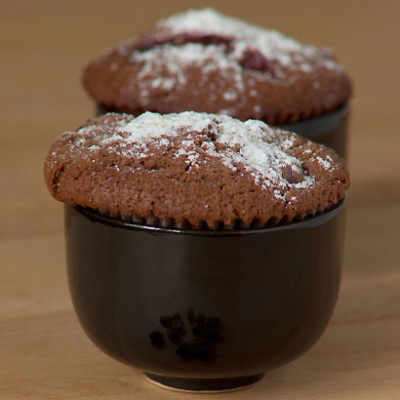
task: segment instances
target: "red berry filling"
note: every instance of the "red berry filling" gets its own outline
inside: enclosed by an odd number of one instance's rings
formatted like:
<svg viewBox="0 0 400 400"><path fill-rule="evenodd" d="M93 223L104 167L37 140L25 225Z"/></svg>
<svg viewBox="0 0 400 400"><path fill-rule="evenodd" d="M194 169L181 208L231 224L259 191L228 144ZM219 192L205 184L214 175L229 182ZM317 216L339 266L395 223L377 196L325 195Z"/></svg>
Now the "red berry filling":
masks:
<svg viewBox="0 0 400 400"><path fill-rule="evenodd" d="M142 52L150 49L156 46L160 46L170 44L177 46L182 46L188 43L197 43L205 46L212 45L223 45L225 53L231 53L233 50L233 39L234 38L210 34L192 33L183 33L172 36L156 37L156 36L144 38L138 41L135 46L135 50ZM271 64L261 52L252 48L247 48L239 62L239 64L244 68L262 72L271 72L272 69Z"/></svg>
<svg viewBox="0 0 400 400"><path fill-rule="evenodd" d="M243 67L261 72L267 72L271 70L271 65L269 61L265 57L262 53L257 50L253 49L246 49L245 53L240 61L240 63Z"/></svg>
<svg viewBox="0 0 400 400"><path fill-rule="evenodd" d="M201 44L205 46L212 45L222 45L226 46L226 50L227 52L231 51L231 46L232 38L221 36L214 35L210 34L190 33L183 33L176 35L172 36L158 37L153 37L145 38L140 40L136 44L135 49L139 51L145 51L157 46L169 44L180 46L184 45L188 43L197 43Z"/></svg>

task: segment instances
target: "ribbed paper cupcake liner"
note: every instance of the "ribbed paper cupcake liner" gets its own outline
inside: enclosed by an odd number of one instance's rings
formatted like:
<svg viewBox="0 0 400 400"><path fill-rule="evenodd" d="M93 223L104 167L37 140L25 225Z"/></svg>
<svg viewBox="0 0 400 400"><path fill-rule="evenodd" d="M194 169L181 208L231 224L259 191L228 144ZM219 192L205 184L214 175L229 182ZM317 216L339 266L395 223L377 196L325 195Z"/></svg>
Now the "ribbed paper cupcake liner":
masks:
<svg viewBox="0 0 400 400"><path fill-rule="evenodd" d="M195 224L186 219L181 222L176 221L174 218L159 218L155 216L143 217L136 215L129 216L123 213L115 213L111 211L93 210L103 216L117 220L144 226L178 230L188 230L231 231L264 229L270 227L283 226L298 222L305 221L328 212L340 205L343 200L339 200L336 204L333 204L325 208L318 208L313 211L306 212L301 215L296 215L292 217L286 216L279 220L272 218L267 221L263 221L259 219L254 219L250 222L245 222L239 219L234 220L231 224L226 224L221 221L216 221L210 224L203 220Z"/></svg>

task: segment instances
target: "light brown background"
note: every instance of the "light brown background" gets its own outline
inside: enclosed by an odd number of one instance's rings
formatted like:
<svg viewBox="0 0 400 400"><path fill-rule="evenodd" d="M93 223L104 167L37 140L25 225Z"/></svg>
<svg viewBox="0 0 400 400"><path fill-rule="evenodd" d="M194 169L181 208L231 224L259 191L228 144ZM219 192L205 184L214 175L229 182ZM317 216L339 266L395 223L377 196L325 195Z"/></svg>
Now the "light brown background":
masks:
<svg viewBox="0 0 400 400"><path fill-rule="evenodd" d="M156 20L189 7L202 7L212 3L177 1L1 0L0 5L0 384L0 399L189 399L195 396L157 389L143 379L138 371L110 359L91 344L81 329L73 312L66 283L62 223L62 205L50 199L42 179L42 163L51 140L65 130L76 128L94 113L94 107L81 89L79 79L82 66L102 49L147 28ZM354 79L355 96L352 102L352 119L350 149L352 184L348 206L348 225L342 289L334 316L324 336L312 350L289 365L268 373L263 381L251 389L229 395L214 395L212 399L400 399L400 135L399 130L400 60L400 1L325 0L301 1L243 0L239 1L216 1L211 4L221 11L267 27L277 29L304 42L333 47Z"/></svg>

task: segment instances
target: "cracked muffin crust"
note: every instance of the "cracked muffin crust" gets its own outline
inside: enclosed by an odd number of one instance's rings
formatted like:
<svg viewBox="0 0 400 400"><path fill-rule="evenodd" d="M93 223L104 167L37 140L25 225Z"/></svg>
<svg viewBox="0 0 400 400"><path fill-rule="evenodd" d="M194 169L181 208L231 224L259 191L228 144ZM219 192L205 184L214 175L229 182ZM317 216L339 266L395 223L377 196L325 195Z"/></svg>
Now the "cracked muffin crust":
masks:
<svg viewBox="0 0 400 400"><path fill-rule="evenodd" d="M259 119L271 124L281 124L301 121L334 111L347 103L351 94L351 85L349 77L337 62L331 50L304 45L275 31L267 30L223 15L211 9L188 11L160 21L148 32L135 39L128 40L113 48L107 50L87 65L83 75L83 83L90 96L102 107L109 110L137 114L147 111L166 113L190 110L228 115L244 120L251 118Z"/></svg>
<svg viewBox="0 0 400 400"><path fill-rule="evenodd" d="M89 121L75 132L65 132L52 145L45 161L44 174L49 191L58 200L74 206L78 205L109 213L116 217L144 224L194 229L203 228L219 229L246 228L257 228L299 220L331 208L341 201L349 184L349 174L344 161L332 150L292 133L272 128L260 121L250 120L245 122L223 115L189 112L162 115L148 112L136 118L132 115L110 113Z"/></svg>

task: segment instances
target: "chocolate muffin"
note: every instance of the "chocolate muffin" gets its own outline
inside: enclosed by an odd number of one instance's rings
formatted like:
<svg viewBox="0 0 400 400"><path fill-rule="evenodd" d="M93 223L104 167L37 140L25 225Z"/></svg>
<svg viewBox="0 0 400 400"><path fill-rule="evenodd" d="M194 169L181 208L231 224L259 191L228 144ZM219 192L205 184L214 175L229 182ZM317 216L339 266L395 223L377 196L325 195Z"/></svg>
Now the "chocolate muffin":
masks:
<svg viewBox="0 0 400 400"><path fill-rule="evenodd" d="M52 144L45 162L44 175L50 193L57 199L70 205L86 207L141 224L190 229L247 229L287 223L308 217L332 208L341 201L349 184L348 170L343 160L332 150L292 133L272 128L260 121L250 120L243 122L228 116L191 112L161 115L156 113L147 112L135 118L131 115L111 113L91 120L75 132L66 132Z"/></svg>
<svg viewBox="0 0 400 400"><path fill-rule="evenodd" d="M335 59L333 52L329 49L303 45L275 31L268 30L222 15L211 9L187 11L160 21L148 32L108 50L89 63L83 74L83 85L98 105L109 111L128 112L137 115L147 110L161 113L180 112L189 110L230 115L245 121L250 118L262 120L270 124L284 124L306 120L338 110L347 103L351 95L351 85L349 77Z"/></svg>

